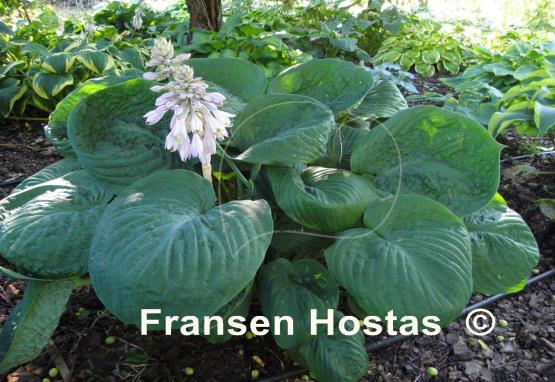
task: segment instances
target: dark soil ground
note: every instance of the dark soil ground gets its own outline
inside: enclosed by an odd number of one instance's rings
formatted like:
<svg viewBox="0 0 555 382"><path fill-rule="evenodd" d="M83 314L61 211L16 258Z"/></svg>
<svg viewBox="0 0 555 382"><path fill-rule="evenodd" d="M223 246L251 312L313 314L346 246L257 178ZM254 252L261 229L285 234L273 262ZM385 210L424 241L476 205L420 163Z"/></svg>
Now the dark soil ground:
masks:
<svg viewBox="0 0 555 382"><path fill-rule="evenodd" d="M63 375L71 375L74 382L105 381L252 381L251 371L259 370L259 381L297 366L275 344L271 337L237 338L222 345L211 345L201 339L158 335L141 336L137 329L123 325L106 311L90 287L83 287L75 291L50 345L37 359L3 377L10 382L40 382L51 367L57 367ZM469 335L462 320L453 323L438 336L414 338L369 355L371 367L363 381L476 381L517 382L536 381L555 382L555 302L551 299L555 292L555 277L487 307L498 318L509 322L508 328L497 328L485 338ZM555 267L555 245L554 225L539 210L536 200L555 196L555 155L535 155L518 159L510 158L535 153L538 142L509 134L503 143L508 146L503 154L501 194L507 199L510 206L524 216L540 244L542 259L537 271L542 272ZM44 139L39 127L27 128L0 121L0 181L24 178L59 158ZM24 283L0 278L0 325L23 294ZM417 85L429 91L445 92L439 84L417 80ZM424 372L429 365L439 369L439 375L433 379ZM0 197L10 192L13 186L4 184L0 189ZM104 341L109 336L118 337L114 345L106 345ZM186 377L183 370L186 366L194 368L194 375ZM548 147L554 143L545 140L541 146ZM476 295L472 303L484 298ZM300 377L288 381L301 381Z"/></svg>

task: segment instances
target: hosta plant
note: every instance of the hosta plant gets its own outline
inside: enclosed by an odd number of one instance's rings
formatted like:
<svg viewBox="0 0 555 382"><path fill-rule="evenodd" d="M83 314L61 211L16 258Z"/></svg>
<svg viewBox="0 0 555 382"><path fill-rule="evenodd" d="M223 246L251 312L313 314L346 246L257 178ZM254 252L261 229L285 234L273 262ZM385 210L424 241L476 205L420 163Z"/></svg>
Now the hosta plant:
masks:
<svg viewBox="0 0 555 382"><path fill-rule="evenodd" d="M414 19L412 23L407 23L399 33L386 39L372 60L373 64L394 63L399 64L403 70L413 69L418 73L424 76L431 77L437 72L456 74L459 72L463 59L463 50L459 41L440 30L440 25L431 21Z"/></svg>
<svg viewBox="0 0 555 382"><path fill-rule="evenodd" d="M496 105L500 110L493 114L489 122L488 127L491 134L495 136L499 134L509 126L515 126L522 132L533 135L544 135L552 132L555 125L555 58L551 64L546 58L545 63L542 69L534 71L522 78L520 84L509 89L501 98Z"/></svg>
<svg viewBox="0 0 555 382"><path fill-rule="evenodd" d="M0 66L0 115L7 117L12 114L21 115L31 106L47 113L52 112L59 102L73 90L88 79L108 75L121 75L127 72L140 71L144 70L144 49L136 42L123 41L124 35L119 35L114 28L94 31L80 30L78 35L74 29L66 33L54 33L48 41L34 40L35 33L23 31L29 24L15 31L0 31ZM33 23L41 24L39 20Z"/></svg>
<svg viewBox="0 0 555 382"><path fill-rule="evenodd" d="M385 81L376 84L367 69L339 59L315 59L282 72L268 84L264 73L254 64L233 58L189 59L160 44L150 63L148 77L161 82L139 79L93 87L73 95L66 108L51 139L65 139L71 156L33 175L0 203L0 251L7 276L28 279L29 286L24 298L7 321L0 336L1 372L35 357L54 330L72 289L72 280L89 274L94 290L106 308L126 324L140 325L141 309L157 307L166 315L218 316L246 315L255 295L265 316L288 315L294 319L294 333L275 335L276 343L309 368L320 381L357 381L369 367L362 334L308 335L310 308L323 318L331 308L339 319L341 302L348 300L359 314L383 316L392 309L398 316L437 316L445 326L461 313L474 291L487 294L519 291L538 260L538 248L526 223L497 196L501 147L481 125L458 114L430 106L408 108L394 85ZM229 337L212 335L207 340L220 343Z"/></svg>
<svg viewBox="0 0 555 382"><path fill-rule="evenodd" d="M504 127L512 123L505 123L513 116L515 120L527 120L531 122L517 123L528 133L537 133L538 129L534 125L533 118L530 114L534 109L537 97L533 97L533 89L537 84L537 90L545 86L550 87L549 83L553 78L553 66L555 62L555 43L551 41L519 42L513 44L500 53L496 53L479 46L473 46L473 54L478 58L480 63L469 67L462 73L456 77L441 78L441 82L455 89L456 97L446 104L447 108L460 112L486 125L490 124L492 132L496 135L501 131L500 124L504 123ZM528 97L530 102L525 106L522 101ZM542 104L549 101L549 97L543 97ZM542 89L538 95L545 93L546 89ZM489 119L497 112L495 118ZM532 111L524 112L528 108Z"/></svg>

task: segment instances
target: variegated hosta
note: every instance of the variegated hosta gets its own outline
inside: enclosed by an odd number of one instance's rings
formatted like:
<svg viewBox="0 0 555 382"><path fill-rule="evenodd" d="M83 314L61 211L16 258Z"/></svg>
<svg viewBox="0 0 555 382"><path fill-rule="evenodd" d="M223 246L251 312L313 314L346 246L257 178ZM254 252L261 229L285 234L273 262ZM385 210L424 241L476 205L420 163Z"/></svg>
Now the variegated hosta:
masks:
<svg viewBox="0 0 555 382"><path fill-rule="evenodd" d="M141 308L159 307L168 315L246 315L255 282L264 315L289 315L295 323L294 334L275 336L278 345L292 352L322 381L356 381L369 367L361 335L308 335L309 310L338 312L340 286L361 314L382 316L392 309L397 315L438 316L444 326L457 317L474 291L488 294L519 291L538 260L538 247L523 219L497 196L500 147L482 126L462 116L429 105L407 109L401 94L390 83L374 83L370 71L337 59L314 60L283 72L269 83L258 66L236 59L179 59L183 73L176 73L174 47L163 43L151 63L158 68L149 78L174 81L166 84L143 79L117 80L110 78L88 82L69 96L52 116L52 138L68 157L32 176L0 204L0 254L12 267L3 272L30 280L30 291L3 332L0 373L35 356L49 336L34 337L42 315L50 318L40 329L42 334L52 333L69 295L67 279L89 273L98 297L114 315L126 323L138 324ZM210 151L198 164L191 152L166 150L167 137L178 129L180 139L192 141L201 130L190 111L179 123L168 114L185 99L193 103L202 99L207 110L237 114L222 145L226 153ZM206 164L211 164L215 185L198 175ZM213 343L229 337L208 336Z"/></svg>

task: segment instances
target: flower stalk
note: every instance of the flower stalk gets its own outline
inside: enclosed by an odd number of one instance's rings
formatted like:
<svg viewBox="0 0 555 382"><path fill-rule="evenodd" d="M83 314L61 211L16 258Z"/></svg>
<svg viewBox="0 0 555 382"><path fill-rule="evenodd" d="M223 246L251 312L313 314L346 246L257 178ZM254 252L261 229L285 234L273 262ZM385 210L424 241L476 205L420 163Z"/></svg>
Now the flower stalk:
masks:
<svg viewBox="0 0 555 382"><path fill-rule="evenodd" d="M170 123L170 131L166 139L165 146L167 150L178 152L182 161L186 161L193 158L198 158L201 163L204 178L211 181L211 158L216 152L217 141L225 139L228 135L227 129L231 124L231 120L235 115L221 110L226 99L224 95L218 92L209 92L207 83L201 77L195 77L193 68L183 62L190 57L189 53L175 55L173 45L163 37L155 40L151 53L151 59L146 65L150 67L155 67L154 71L145 73L144 78L156 81L169 80L166 84L153 86L151 90L158 93L163 93L155 102L156 108L144 115L147 124L157 124L167 112L172 112L173 116Z"/></svg>

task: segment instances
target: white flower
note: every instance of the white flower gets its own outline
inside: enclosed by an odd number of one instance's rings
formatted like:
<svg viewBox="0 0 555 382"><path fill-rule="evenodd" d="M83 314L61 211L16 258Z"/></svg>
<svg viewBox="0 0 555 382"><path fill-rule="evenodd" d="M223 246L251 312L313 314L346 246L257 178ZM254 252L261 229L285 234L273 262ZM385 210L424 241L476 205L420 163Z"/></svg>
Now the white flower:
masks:
<svg viewBox="0 0 555 382"><path fill-rule="evenodd" d="M174 112L170 124L170 132L166 139L165 148L172 151L177 151L183 161L193 158L198 158L204 166L208 166L212 155L216 154L216 141L221 140L228 136L227 127L231 126L231 119L236 115L220 110L227 98L219 92L207 92L208 85L202 78L194 77L194 70L182 62L190 57L187 53L173 57L173 46L164 39L156 39L152 54L152 58L148 66L156 66L156 72L145 73L145 78L160 80L170 78L168 84L152 86L151 90L160 93L165 92L155 102L156 108L144 115L147 124L154 124L159 122L168 111Z"/></svg>
<svg viewBox="0 0 555 382"><path fill-rule="evenodd" d="M143 21L142 19L143 13L141 9L139 8L137 8L135 12L134 16L132 20L132 25L134 29L139 30L141 29L143 25Z"/></svg>
<svg viewBox="0 0 555 382"><path fill-rule="evenodd" d="M173 72L180 69L182 62L190 58L190 54L183 53L177 55L174 59L174 49L172 43L164 38L158 38L154 40L154 44L151 53L151 59L146 64L147 67L154 67L157 69L152 72L147 72L142 76L146 79L156 81L162 81L168 79Z"/></svg>

